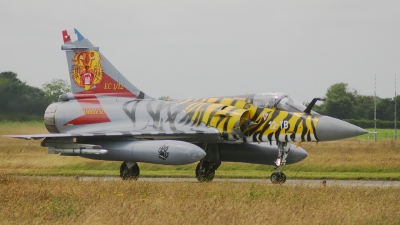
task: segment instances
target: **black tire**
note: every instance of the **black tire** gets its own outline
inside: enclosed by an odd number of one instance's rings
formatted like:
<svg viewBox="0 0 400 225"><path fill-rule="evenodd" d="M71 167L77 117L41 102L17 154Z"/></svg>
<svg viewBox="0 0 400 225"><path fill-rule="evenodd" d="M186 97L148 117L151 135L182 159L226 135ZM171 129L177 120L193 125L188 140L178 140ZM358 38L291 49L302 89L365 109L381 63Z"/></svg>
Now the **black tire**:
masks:
<svg viewBox="0 0 400 225"><path fill-rule="evenodd" d="M281 183L285 183L286 181L286 175L283 173L281 173L282 179L281 178Z"/></svg>
<svg viewBox="0 0 400 225"><path fill-rule="evenodd" d="M139 178L140 172L139 166L136 164L131 168L129 170L126 164L126 162L123 162L120 168L120 176L122 179L123 180L137 180Z"/></svg>
<svg viewBox="0 0 400 225"><path fill-rule="evenodd" d="M200 168L200 164L202 163L199 162L196 167L195 171L196 179L199 175L200 171L199 172Z"/></svg>
<svg viewBox="0 0 400 225"><path fill-rule="evenodd" d="M285 174L279 172L275 172L271 174L270 179L273 184L277 184L284 183L286 181L286 177Z"/></svg>
<svg viewBox="0 0 400 225"><path fill-rule="evenodd" d="M215 175L215 169L213 169L211 163L207 161L203 161L203 165L201 170L200 168L201 162L197 164L196 169L196 177L199 182L210 182L214 179Z"/></svg>

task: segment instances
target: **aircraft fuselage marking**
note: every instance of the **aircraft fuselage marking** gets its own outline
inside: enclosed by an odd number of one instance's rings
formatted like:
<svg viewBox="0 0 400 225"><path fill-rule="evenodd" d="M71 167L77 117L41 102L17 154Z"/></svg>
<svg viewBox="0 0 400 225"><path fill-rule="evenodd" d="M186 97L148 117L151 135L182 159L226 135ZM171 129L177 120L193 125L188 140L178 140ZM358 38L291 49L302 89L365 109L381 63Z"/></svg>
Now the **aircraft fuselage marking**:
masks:
<svg viewBox="0 0 400 225"><path fill-rule="evenodd" d="M104 83L104 89L107 90L123 90L124 88L124 84L122 83Z"/></svg>
<svg viewBox="0 0 400 225"><path fill-rule="evenodd" d="M106 114L106 111L104 109L100 108L98 109L86 109L78 110L78 113L81 115L95 115Z"/></svg>

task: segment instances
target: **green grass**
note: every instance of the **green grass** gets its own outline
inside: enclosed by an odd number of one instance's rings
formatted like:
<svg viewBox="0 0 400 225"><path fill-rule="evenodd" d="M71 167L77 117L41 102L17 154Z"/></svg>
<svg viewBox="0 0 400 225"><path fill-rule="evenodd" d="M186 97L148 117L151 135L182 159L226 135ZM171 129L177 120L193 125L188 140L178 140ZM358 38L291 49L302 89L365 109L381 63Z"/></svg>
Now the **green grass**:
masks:
<svg viewBox="0 0 400 225"><path fill-rule="evenodd" d="M377 129L377 139L394 139L394 129ZM374 128L366 128L367 131L371 132L371 133L358 136L359 137L354 137L357 139L361 139L374 140L374 135L376 134L373 134L374 130ZM400 130L398 130L397 133L397 137L399 140L400 134Z"/></svg>
<svg viewBox="0 0 400 225"><path fill-rule="evenodd" d="M0 120L0 126L4 126L19 127L45 127L43 120L39 120L21 121L16 121L4 120Z"/></svg>
<svg viewBox="0 0 400 225"><path fill-rule="evenodd" d="M25 122L34 121L42 121L43 123L43 115L33 115L17 113L12 113L8 114L0 114L0 121L6 121L4 120L13 121L21 121Z"/></svg>

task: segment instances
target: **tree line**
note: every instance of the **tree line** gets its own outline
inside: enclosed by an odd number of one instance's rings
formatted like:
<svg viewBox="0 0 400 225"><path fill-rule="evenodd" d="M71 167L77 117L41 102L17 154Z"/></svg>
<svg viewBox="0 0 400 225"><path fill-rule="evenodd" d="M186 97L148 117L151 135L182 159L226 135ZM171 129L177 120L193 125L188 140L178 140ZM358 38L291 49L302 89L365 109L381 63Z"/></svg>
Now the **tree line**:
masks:
<svg viewBox="0 0 400 225"><path fill-rule="evenodd" d="M58 100L59 95L65 93L70 92L70 86L67 81L59 79L55 79L42 85L42 88L39 88L31 86L22 81L18 78L16 73L10 71L0 72L0 120L24 121L31 120L42 120L44 112L49 104Z"/></svg>
<svg viewBox="0 0 400 225"><path fill-rule="evenodd" d="M347 83L338 83L329 87L325 96L326 100L320 105L314 106L313 110L321 114L344 120L364 128L370 128L374 127L374 96L367 96L358 94L357 90L349 88ZM395 101L400 104L400 97L396 95L396 98L384 98L376 97L376 111L377 127L382 128L394 128L395 108ZM399 107L396 103L396 118L399 118Z"/></svg>

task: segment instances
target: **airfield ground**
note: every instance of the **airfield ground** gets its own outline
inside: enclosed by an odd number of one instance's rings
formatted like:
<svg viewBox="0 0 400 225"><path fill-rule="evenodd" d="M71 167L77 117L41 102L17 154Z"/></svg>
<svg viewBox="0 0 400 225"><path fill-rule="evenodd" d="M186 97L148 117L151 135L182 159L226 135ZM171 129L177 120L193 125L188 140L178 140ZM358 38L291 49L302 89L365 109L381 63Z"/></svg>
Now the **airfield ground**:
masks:
<svg viewBox="0 0 400 225"><path fill-rule="evenodd" d="M272 185L255 182L246 183L224 182L199 183L189 182L125 182L118 180L102 181L98 180L88 181L73 179L76 175L83 176L117 176L120 163L96 161L75 157L61 157L57 155L48 155L45 148L40 147L40 141L28 141L4 138L0 138L0 218L3 224L14 223L24 224L83 223L102 224L106 223L175 224L196 224L200 223L241 224L247 223L254 224L276 223L299 224L335 224L339 223L352 224L400 224L400 187L344 187L330 184L317 186L293 185ZM289 179L299 178L316 179L365 179L400 180L400 142L384 138L375 142L367 137L341 141L321 143L305 143L301 145L310 154L305 160L297 164L286 166L284 170ZM267 178L272 171L269 166L231 163L224 163L216 172L216 177ZM194 177L194 165L180 166L164 166L140 163L141 175L145 177ZM0 127L0 134L45 133L45 129L41 123L2 123ZM63 175L71 178L63 179L27 179L26 175Z"/></svg>

